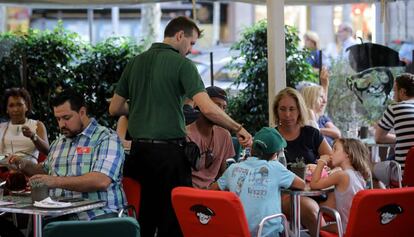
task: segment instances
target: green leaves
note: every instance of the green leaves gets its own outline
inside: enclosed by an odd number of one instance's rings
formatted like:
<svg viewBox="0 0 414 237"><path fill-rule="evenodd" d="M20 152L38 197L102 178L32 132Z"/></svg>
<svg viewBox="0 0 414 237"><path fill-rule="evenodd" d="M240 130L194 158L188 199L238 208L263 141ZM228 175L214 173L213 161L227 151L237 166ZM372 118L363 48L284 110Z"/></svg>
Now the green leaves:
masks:
<svg viewBox="0 0 414 237"><path fill-rule="evenodd" d="M33 107L33 113L30 117L38 119L44 122L47 128L50 140L54 140L58 133L58 129L49 103L51 95L60 88L71 87L84 94L89 108L89 113L104 125L111 126L115 124L113 118L109 118L107 111L108 105L107 101L112 95L114 87L129 59L143 50L143 45L139 44L128 38L111 38L94 46L82 41L77 34L64 29L61 23L52 31L29 30L25 35L10 33L0 34L0 91L3 92L6 88L15 87L26 87L31 94ZM5 107L0 110L5 113Z"/></svg>
<svg viewBox="0 0 414 237"><path fill-rule="evenodd" d="M267 21L263 20L245 30L241 39L232 46L232 49L240 51L240 55L232 60L230 66L240 70L239 77L236 79L235 84L246 83L246 88L240 91L238 95L230 98L228 109L229 114L237 121L244 124L244 126L249 132L254 133L264 126L268 126L268 85L267 52ZM317 82L317 76L313 73L312 68L305 60L310 53L300 49L298 33L295 27L285 26L286 62L287 85L293 87L300 81L305 80ZM240 65L240 60L245 63Z"/></svg>

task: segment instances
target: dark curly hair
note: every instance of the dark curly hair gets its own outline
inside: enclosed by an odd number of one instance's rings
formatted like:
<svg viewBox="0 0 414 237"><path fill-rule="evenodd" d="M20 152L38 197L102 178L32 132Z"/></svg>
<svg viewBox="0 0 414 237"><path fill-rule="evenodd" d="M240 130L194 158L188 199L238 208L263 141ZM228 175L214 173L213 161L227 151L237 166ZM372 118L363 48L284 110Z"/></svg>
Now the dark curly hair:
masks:
<svg viewBox="0 0 414 237"><path fill-rule="evenodd" d="M7 108L8 101L9 97L19 97L23 98L26 104L26 106L28 110L26 114L31 112L32 110L32 104L31 97L28 91L24 88L13 87L5 90L3 98L3 109L6 110Z"/></svg>

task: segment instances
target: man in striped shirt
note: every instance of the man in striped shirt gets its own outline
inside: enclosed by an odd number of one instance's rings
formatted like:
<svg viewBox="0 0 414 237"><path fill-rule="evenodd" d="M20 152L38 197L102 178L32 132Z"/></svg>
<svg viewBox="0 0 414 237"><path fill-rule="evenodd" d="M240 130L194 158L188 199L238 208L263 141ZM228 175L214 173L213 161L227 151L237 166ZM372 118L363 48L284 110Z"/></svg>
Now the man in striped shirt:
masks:
<svg viewBox="0 0 414 237"><path fill-rule="evenodd" d="M405 73L398 76L394 83L394 99L397 103L390 104L379 121L375 133L375 139L377 143L395 143L395 160L401 164L402 168L404 168L404 164L407 152L414 144L414 74ZM392 128L395 133L389 133Z"/></svg>
<svg viewBox="0 0 414 237"><path fill-rule="evenodd" d="M57 95L52 101L53 110L60 129L61 135L51 144L47 159L42 163L34 165L27 164L21 159L15 158L10 161L31 177L29 182L46 184L50 189L49 194L54 197L65 197L84 198L92 200L103 200L107 203L104 207L70 215L59 219L72 219L87 220L117 216L118 211L126 205L126 199L121 183L124 158L124 151L119 138L115 132L98 124L96 120L88 116L83 96L70 90L66 90Z"/></svg>

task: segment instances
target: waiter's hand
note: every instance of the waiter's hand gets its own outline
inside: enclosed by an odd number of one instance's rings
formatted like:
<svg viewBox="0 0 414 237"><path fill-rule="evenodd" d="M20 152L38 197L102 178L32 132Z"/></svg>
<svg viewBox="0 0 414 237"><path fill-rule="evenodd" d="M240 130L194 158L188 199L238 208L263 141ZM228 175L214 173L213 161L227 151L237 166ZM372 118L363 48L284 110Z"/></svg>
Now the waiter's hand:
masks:
<svg viewBox="0 0 414 237"><path fill-rule="evenodd" d="M237 137L240 144L244 147L251 147L252 145L252 137L250 133L242 127L236 134Z"/></svg>

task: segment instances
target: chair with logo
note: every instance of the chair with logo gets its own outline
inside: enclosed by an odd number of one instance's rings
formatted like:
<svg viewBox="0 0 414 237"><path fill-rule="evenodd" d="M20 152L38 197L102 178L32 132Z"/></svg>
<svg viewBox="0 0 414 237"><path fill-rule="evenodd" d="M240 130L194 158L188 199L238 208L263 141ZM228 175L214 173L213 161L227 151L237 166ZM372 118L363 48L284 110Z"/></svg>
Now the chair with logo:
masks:
<svg viewBox="0 0 414 237"><path fill-rule="evenodd" d="M403 178L403 186L414 187L414 147L412 147L407 154L406 158L405 163Z"/></svg>
<svg viewBox="0 0 414 237"><path fill-rule="evenodd" d="M127 201L129 205L124 209L128 210L128 215L137 217L139 213L140 205L140 199L141 187L140 183L132 178L128 177L123 177L122 183L123 187L127 200ZM132 211L130 210L128 209L132 209Z"/></svg>
<svg viewBox="0 0 414 237"><path fill-rule="evenodd" d="M338 230L338 234L336 234L322 230L318 227L318 236L329 237L337 236L341 237L362 236L368 236L385 237L394 236L405 237L414 236L414 228L412 228L414 217L414 207L413 202L414 192L414 188L397 188L393 189L370 189L360 191L354 196L349 214L348 224L345 231L343 230L340 215L336 210L326 207L321 207L318 216L318 223L320 223L322 213L327 213L335 217Z"/></svg>
<svg viewBox="0 0 414 237"><path fill-rule="evenodd" d="M239 198L235 193L224 191L220 191L204 190L186 187L178 187L173 189L172 194L172 203L182 231L185 237L200 237L225 236L250 237L248 225L242 204ZM260 236L265 222L271 219L278 218L282 218L284 224L285 236L288 236L287 233L286 217L282 214L277 214L264 218L259 225L258 236Z"/></svg>
<svg viewBox="0 0 414 237"><path fill-rule="evenodd" d="M43 231L43 236L46 237L71 237L75 236L80 237L89 237L93 236L106 237L121 236L140 237L140 228L138 223L136 219L131 217L123 217L119 218L115 217L116 218L111 218L88 221L58 221L52 222L46 225Z"/></svg>

